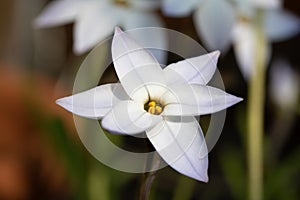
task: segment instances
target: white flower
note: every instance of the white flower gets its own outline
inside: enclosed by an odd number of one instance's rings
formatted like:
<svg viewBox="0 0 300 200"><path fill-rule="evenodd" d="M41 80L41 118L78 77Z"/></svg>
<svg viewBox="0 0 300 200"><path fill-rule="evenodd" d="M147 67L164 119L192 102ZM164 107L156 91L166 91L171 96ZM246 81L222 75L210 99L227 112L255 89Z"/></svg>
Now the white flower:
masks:
<svg viewBox="0 0 300 200"><path fill-rule="evenodd" d="M74 22L74 45L73 49L76 54L81 54L86 52L95 46L99 42L103 40L113 33L114 27L121 24L123 28L128 29L143 27L162 27L163 25L159 17L153 13L148 12L157 8L158 4L157 0L152 1L142 0L62 0L57 0L50 3L45 9L37 18L34 23L35 27L49 27L63 25ZM141 40L145 40L155 42L164 40L165 35L159 34L154 37L162 37L155 40L152 36L144 35L138 36Z"/></svg>
<svg viewBox="0 0 300 200"><path fill-rule="evenodd" d="M298 18L290 13L281 8L281 0L236 0L232 1L226 0L188 0L184 1L176 0L164 0L164 6L163 6L165 13L175 16L181 16L189 14L195 9L194 18L194 23L197 31L204 40L205 45L211 50L217 49L226 50L232 42L233 44L237 60L244 76L247 80L253 73L253 62L255 61L256 43L256 31L256 22L255 18L258 10L263 11L263 30L267 39L267 57L271 54L271 50L269 42L275 42L284 40L300 32L300 22Z"/></svg>
<svg viewBox="0 0 300 200"><path fill-rule="evenodd" d="M199 124L194 116L217 112L241 101L241 98L230 95L219 89L212 87L206 85L213 75L216 68L216 63L219 55L218 51L213 52L205 55L184 60L170 65L163 69L153 56L117 27L116 29L112 44L112 55L115 69L121 83L102 85L75 95L59 99L57 103L66 109L80 116L91 118L102 119L101 123L104 128L114 133L133 135L139 133L146 131L146 134L150 141L161 156L169 165L179 172L195 179L206 182L208 181L207 171L208 165L207 149L203 133Z"/></svg>

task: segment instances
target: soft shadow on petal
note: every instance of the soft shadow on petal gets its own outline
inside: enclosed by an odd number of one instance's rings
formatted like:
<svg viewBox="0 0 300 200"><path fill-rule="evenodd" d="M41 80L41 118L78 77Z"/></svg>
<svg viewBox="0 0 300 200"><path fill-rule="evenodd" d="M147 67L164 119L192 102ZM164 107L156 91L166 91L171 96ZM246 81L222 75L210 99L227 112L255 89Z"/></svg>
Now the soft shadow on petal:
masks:
<svg viewBox="0 0 300 200"><path fill-rule="evenodd" d="M77 115L89 118L94 118L98 119L102 117L110 111L114 105L123 100L130 99L127 95L120 84L106 84L74 95L62 98L57 100L56 103L64 108L69 111Z"/></svg>
<svg viewBox="0 0 300 200"><path fill-rule="evenodd" d="M172 118L167 118L152 129L146 132L148 138L163 159L173 168L177 171L185 175L200 181L208 182L207 167L208 169L208 156L207 149L205 141L204 136L198 122L194 117L174 117Z"/></svg>
<svg viewBox="0 0 300 200"><path fill-rule="evenodd" d="M204 44L205 43L209 50L215 50L219 49L223 51L227 50L231 41L231 32L235 19L235 12L231 4L226 1L222 0L210 0L204 2L202 6L198 8L194 15L194 21L196 29L199 34L203 39Z"/></svg>
<svg viewBox="0 0 300 200"><path fill-rule="evenodd" d="M133 101L122 101L117 104L103 119L101 123L104 128L113 133L120 134L137 134L142 132L149 128L151 128L162 120L162 117L158 115L153 115L145 111L143 107L145 105L141 105Z"/></svg>
<svg viewBox="0 0 300 200"><path fill-rule="evenodd" d="M167 76L171 73L177 72L185 81L186 83L193 84L191 83L206 85L210 80L215 72L218 58L220 54L220 52L219 51L215 51L208 54L202 55L197 57L186 59L182 61L172 64L168 66L164 69L165 75L166 76ZM174 82L167 84L179 84L181 83L176 80L170 80Z"/></svg>
<svg viewBox="0 0 300 200"><path fill-rule="evenodd" d="M188 86L184 85L178 86L171 88L175 95L176 94L177 98L176 100L169 98L167 92L163 97L167 104L164 109L162 115L167 116L171 115L172 116L178 116L182 115L185 116L198 115L202 115L214 113L220 111L237 103L241 101L242 99L227 93L224 91L213 87L195 84Z"/></svg>
<svg viewBox="0 0 300 200"><path fill-rule="evenodd" d="M53 26L64 25L72 22L75 20L76 16L80 10L82 3L81 1L77 0L57 0L52 2L51 2L35 20L34 22L34 26L38 28L39 27L49 27Z"/></svg>
<svg viewBox="0 0 300 200"><path fill-rule="evenodd" d="M115 30L115 33L112 44L112 55L115 68L117 74L121 83L128 95L132 97L133 93L137 90L143 89L149 96L149 88L147 88L147 85L152 84L159 84L164 85L164 75L159 63L156 60L149 52L134 41L128 34L123 32L118 26Z"/></svg>
<svg viewBox="0 0 300 200"><path fill-rule="evenodd" d="M268 38L273 41L281 41L293 36L299 33L300 31L300 19L296 16L288 12L281 9L275 9L271 10L267 10L265 13L265 30Z"/></svg>
<svg viewBox="0 0 300 200"><path fill-rule="evenodd" d="M76 54L81 54L91 49L95 46L101 41L105 39L112 34L115 26L120 22L122 17L121 13L114 9L114 7L109 5L104 5L97 3L87 4L82 8L82 12L75 25L74 36L75 41L74 46L74 50Z"/></svg>

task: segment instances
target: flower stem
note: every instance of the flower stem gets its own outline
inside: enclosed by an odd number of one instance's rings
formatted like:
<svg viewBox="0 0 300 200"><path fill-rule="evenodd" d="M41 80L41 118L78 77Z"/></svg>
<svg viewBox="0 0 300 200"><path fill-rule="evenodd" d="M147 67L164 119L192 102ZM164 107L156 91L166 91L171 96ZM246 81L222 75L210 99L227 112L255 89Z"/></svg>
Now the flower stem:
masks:
<svg viewBox="0 0 300 200"><path fill-rule="evenodd" d="M266 41L265 36L262 29L262 16L264 14L258 11L257 23L255 27L256 29L256 46L257 44L255 59L255 68L254 73L250 80L249 87L249 92L248 96L249 100L248 105L248 156L249 180L249 200L261 200L263 196L263 150L262 146L263 140L264 110L265 92L265 79L266 51Z"/></svg>
<svg viewBox="0 0 300 200"><path fill-rule="evenodd" d="M143 174L143 177L139 193L139 195L138 199L141 200L148 200L150 193L151 187L157 173L157 169L159 168L160 162L160 158L158 154L154 152L153 156L149 157L147 161L146 168L147 169L151 169L151 171Z"/></svg>

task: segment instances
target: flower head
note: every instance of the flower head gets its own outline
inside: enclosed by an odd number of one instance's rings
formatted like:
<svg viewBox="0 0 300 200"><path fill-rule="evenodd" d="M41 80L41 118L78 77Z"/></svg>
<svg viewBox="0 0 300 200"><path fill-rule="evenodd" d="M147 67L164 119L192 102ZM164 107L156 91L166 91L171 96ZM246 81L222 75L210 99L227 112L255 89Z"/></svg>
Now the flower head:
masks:
<svg viewBox="0 0 300 200"><path fill-rule="evenodd" d="M173 168L179 172L195 179L206 182L208 181L207 171L208 165L207 149L203 133L199 124L194 116L217 112L241 101L241 98L236 97L216 88L212 87L206 85L213 75L216 68L216 63L219 55L218 51L185 60L169 65L163 69L153 56L125 33L120 28L116 28L112 44L112 55L114 64L120 83L102 85L75 95L67 97L57 100L57 103L66 109L76 114L84 117L102 119L101 123L104 128L114 133L132 135L140 133L145 131L148 138L163 159Z"/></svg>
<svg viewBox="0 0 300 200"><path fill-rule="evenodd" d="M159 17L150 11L155 10L158 6L158 0L151 1L143 0L55 0L49 4L37 18L34 23L35 27L50 27L68 24L74 22L74 52L77 54L81 54L86 52L95 46L99 42L107 38L113 32L115 25L122 25L125 29L130 29L149 26L154 27L162 27L163 25ZM146 37L138 36L141 40L155 40L150 36ZM164 40L164 35L160 35L159 41Z"/></svg>

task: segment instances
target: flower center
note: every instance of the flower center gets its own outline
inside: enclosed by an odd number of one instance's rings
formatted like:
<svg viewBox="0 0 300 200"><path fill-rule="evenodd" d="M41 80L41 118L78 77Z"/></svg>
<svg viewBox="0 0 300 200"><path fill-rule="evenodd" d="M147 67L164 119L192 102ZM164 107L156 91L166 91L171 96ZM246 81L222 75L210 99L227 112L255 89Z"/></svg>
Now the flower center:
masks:
<svg viewBox="0 0 300 200"><path fill-rule="evenodd" d="M161 113L163 110L163 106L155 101L151 101L147 102L144 106L144 109L151 114L156 115L162 114Z"/></svg>

